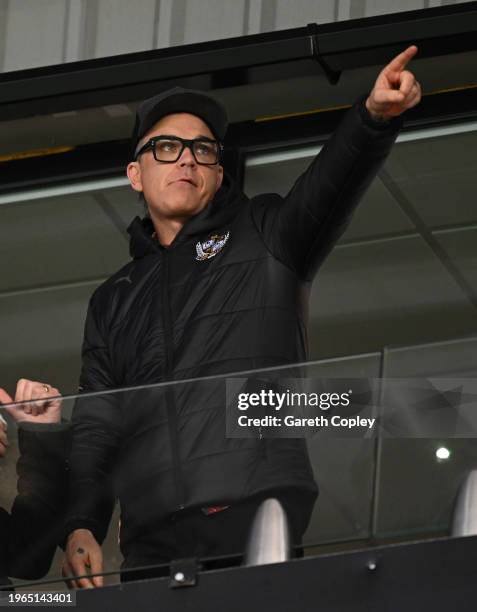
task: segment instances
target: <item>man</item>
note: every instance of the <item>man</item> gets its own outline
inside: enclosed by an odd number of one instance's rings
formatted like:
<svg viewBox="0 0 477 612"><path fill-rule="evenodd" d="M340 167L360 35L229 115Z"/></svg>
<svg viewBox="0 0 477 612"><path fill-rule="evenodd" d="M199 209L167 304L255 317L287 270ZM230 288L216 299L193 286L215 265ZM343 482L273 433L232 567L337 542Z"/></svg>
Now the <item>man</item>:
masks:
<svg viewBox="0 0 477 612"><path fill-rule="evenodd" d="M58 390L42 383L21 379L18 383L14 400L5 390L0 388L0 404L6 404L4 409L18 425L18 434L20 457L17 464L18 480L18 494L15 498L10 513L0 507L0 586L12 585L7 576L32 580L41 578L48 572L58 541L62 534L67 488L67 469L66 462L69 440L69 425L61 423L61 403ZM0 458L5 456L8 448L7 423L0 414ZM29 400L27 404L12 405L13 402L21 402ZM44 400L32 403L31 399L40 399Z"/></svg>
<svg viewBox="0 0 477 612"><path fill-rule="evenodd" d="M348 223L352 212L386 157L401 126L400 114L420 101L420 86L405 66L418 50L412 45L383 69L368 97L356 103L310 168L299 178L286 198L270 193L249 200L224 172L220 162L227 121L223 107L204 93L175 89L145 101L138 112L133 138L133 160L126 169L132 188L143 195L149 214L144 220L135 219L130 227L132 261L100 287L91 298L85 330L81 391L90 392L298 363L307 359L306 306L309 287L317 270ZM85 398L77 403L73 417L74 429L71 459L71 503L65 574L99 572L102 568L102 542L112 509L111 474L116 467L116 491L121 503L121 546L126 569L187 556L215 555L242 551L254 511L262 499L273 495L282 501L290 519L293 541L298 544L307 525L317 492L304 440L225 439L223 381L206 381L115 396ZM101 578L78 580L79 586L102 585Z"/></svg>

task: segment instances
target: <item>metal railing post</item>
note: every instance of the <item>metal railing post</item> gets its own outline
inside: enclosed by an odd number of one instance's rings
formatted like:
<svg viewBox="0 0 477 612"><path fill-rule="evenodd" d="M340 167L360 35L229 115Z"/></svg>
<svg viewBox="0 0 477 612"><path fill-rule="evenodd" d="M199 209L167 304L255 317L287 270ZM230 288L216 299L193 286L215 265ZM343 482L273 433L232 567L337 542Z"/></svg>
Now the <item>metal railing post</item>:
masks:
<svg viewBox="0 0 477 612"><path fill-rule="evenodd" d="M288 522L285 510L280 502L276 498L271 498L264 501L259 507L254 518L247 543L244 565L251 566L280 562L289 560L291 556L290 536Z"/></svg>
<svg viewBox="0 0 477 612"><path fill-rule="evenodd" d="M455 537L477 535L477 468L468 473L459 490L454 509L452 522L451 535Z"/></svg>

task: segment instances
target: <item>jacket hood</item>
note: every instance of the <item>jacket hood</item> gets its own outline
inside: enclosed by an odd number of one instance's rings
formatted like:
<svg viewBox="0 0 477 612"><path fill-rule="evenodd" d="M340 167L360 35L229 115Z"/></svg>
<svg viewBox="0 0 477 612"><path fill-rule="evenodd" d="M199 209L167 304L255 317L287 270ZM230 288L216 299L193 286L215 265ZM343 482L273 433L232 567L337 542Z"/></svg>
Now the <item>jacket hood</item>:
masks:
<svg viewBox="0 0 477 612"><path fill-rule="evenodd" d="M225 173L222 185L210 203L196 215L192 216L183 227L172 243L170 248L185 241L193 236L198 236L219 228L230 222L236 215L241 207L248 199L229 174ZM130 235L130 254L133 259L138 259L148 254L155 253L161 247L153 237L154 229L152 221L149 217L140 218L136 216L127 230Z"/></svg>

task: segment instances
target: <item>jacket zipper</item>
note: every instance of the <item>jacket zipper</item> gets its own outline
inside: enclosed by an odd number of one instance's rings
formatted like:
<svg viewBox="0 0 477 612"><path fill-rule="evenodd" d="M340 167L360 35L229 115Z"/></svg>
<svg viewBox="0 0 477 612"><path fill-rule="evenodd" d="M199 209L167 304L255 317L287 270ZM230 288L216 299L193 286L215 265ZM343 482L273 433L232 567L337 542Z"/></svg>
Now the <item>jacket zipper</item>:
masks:
<svg viewBox="0 0 477 612"><path fill-rule="evenodd" d="M174 478L176 490L176 502L177 510L182 510L185 506L185 495L183 475L180 462L177 413L175 406L174 393L172 387L168 385L166 388L166 401L168 420L169 432L171 439L171 448ZM164 378L165 382L171 381L173 372L173 350L172 317L169 295L169 259L167 250L163 249L162 256L163 270L161 288L161 298L165 351L165 357Z"/></svg>

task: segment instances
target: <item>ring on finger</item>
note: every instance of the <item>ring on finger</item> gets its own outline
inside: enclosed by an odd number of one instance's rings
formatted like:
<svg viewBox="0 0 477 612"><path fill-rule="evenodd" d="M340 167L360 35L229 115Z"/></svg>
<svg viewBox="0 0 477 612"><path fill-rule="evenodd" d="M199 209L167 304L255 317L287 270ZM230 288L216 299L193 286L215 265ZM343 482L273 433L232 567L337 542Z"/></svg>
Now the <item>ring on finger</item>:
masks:
<svg viewBox="0 0 477 612"><path fill-rule="evenodd" d="M51 389L50 385L46 384L42 384L43 387L46 392L48 393L52 390Z"/></svg>

